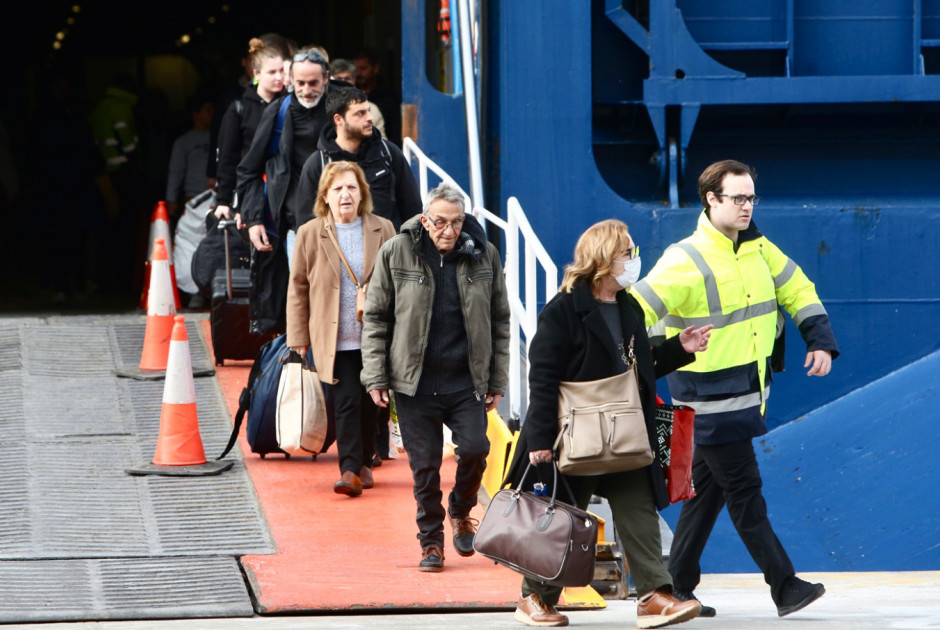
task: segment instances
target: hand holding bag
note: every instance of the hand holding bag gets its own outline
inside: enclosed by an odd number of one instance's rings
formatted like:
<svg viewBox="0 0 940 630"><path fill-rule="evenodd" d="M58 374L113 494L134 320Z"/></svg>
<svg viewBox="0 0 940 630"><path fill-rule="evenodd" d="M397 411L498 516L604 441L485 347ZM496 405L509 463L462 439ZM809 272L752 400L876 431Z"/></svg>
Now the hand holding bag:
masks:
<svg viewBox="0 0 940 630"><path fill-rule="evenodd" d="M516 490L502 489L494 495L474 538L474 549L481 554L530 578L557 586L586 586L593 580L598 529L595 517L585 511L557 500L558 468L553 466L555 479L551 498L523 491L525 478L533 466L529 463Z"/></svg>
<svg viewBox="0 0 940 630"><path fill-rule="evenodd" d="M695 496L692 478L692 465L694 434L694 411L691 407L666 405L657 395L656 427L659 457L662 464L667 489L671 503L687 500Z"/></svg>
<svg viewBox="0 0 940 630"><path fill-rule="evenodd" d="M558 415L559 431L554 447L559 470L566 475L596 475L636 469L649 465L653 461L653 457L641 402L636 371L636 360L631 336L627 353L621 345L622 357L628 368L626 372L600 380L579 382L561 382L559 388Z"/></svg>
<svg viewBox="0 0 940 630"><path fill-rule="evenodd" d="M277 395L276 418L276 434L278 447L290 455L302 455L320 452L324 446L328 425L328 418L325 399L317 373L306 362L306 358L291 351L287 360L282 367Z"/></svg>

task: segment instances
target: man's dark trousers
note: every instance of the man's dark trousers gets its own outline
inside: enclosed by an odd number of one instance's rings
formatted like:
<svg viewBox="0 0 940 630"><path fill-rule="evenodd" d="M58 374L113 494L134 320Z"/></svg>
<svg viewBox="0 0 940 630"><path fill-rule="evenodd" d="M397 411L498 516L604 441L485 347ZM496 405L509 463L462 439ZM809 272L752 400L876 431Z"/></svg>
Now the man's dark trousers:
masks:
<svg viewBox="0 0 940 630"><path fill-rule="evenodd" d="M719 445L695 445L692 470L696 496L683 504L670 553L669 568L676 590L692 592L699 583L701 573L699 561L720 511L727 504L729 515L740 537L770 586L773 599L777 601L780 588L787 577L794 575L793 565L769 522L766 504L761 492L762 483L752 443L750 439Z"/></svg>
<svg viewBox="0 0 940 630"><path fill-rule="evenodd" d="M472 389L449 394L409 396L396 392L395 401L403 443L412 471L417 509L418 538L423 550L436 545L443 548L445 511L442 505L440 468L442 463L443 439L443 425L447 425L452 431L458 457L455 485L450 495L448 512L451 518L466 518L476 503L489 448L486 432L486 413L483 401L479 400Z"/></svg>

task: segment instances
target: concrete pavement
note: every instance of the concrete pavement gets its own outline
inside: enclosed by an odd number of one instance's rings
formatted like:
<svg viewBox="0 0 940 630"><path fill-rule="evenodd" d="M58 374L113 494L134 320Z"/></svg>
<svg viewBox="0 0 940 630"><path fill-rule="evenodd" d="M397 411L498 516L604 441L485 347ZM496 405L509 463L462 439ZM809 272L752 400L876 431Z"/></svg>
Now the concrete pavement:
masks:
<svg viewBox="0 0 940 630"><path fill-rule="evenodd" d="M940 629L940 572L899 572L895 573L819 573L799 574L805 579L824 582L828 591L825 596L802 611L781 619L777 615L761 576L750 574L706 575L697 593L702 600L718 609L718 616L711 619L699 618L678 626L690 630L750 630L764 628L815 630L921 630ZM255 617L243 618L35 624L6 626L10 628L39 628L46 630L298 630L310 628L335 630L370 629L416 629L481 630L517 629L525 627L514 621L511 611L465 613L438 613L434 612L387 614L357 615ZM635 600L609 601L607 609L567 612L572 627L589 629L635 628L636 606ZM446 572L439 576L446 579Z"/></svg>

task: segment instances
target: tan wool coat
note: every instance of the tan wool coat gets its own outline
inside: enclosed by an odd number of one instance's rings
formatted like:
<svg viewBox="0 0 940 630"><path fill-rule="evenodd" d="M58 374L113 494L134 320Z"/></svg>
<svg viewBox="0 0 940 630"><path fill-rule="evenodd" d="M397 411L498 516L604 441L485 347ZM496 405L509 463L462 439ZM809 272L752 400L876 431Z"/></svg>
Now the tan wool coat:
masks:
<svg viewBox="0 0 940 630"><path fill-rule="evenodd" d="M297 233L288 290L286 311L288 347L311 346L318 375L322 382L333 382L333 375L339 324L341 275L347 272L328 232L329 224L322 218L317 218L302 225ZM393 225L388 219L365 213L362 217L364 243L363 282L367 282L371 277L377 254L382 244L396 235Z"/></svg>

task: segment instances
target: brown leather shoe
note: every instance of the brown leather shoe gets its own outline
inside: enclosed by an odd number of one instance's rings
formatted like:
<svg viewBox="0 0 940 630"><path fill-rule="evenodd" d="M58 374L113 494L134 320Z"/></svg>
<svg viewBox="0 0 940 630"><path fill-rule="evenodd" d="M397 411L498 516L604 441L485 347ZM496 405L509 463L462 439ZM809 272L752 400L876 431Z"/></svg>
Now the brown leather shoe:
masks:
<svg viewBox="0 0 940 630"><path fill-rule="evenodd" d="M370 489L374 487L374 479L371 468L363 466L360 472L361 485L363 490Z"/></svg>
<svg viewBox="0 0 940 630"><path fill-rule="evenodd" d="M338 494L343 494L352 497L361 495L362 491L362 483L360 477L351 471L347 471L342 474L341 479L334 484L334 492Z"/></svg>
<svg viewBox="0 0 940 630"><path fill-rule="evenodd" d="M549 627L568 626L568 617L559 613L554 606L544 603L538 594L533 593L528 596L520 599L514 615L515 620L530 626Z"/></svg>
<svg viewBox="0 0 940 630"><path fill-rule="evenodd" d="M422 551L422 559L419 564L419 570L423 572L439 572L443 571L444 565L444 553L442 547L432 546Z"/></svg>
<svg viewBox="0 0 940 630"><path fill-rule="evenodd" d="M475 552L473 545L475 535L479 521L469 517L464 518L452 518L451 521L453 532L453 543L455 548L459 555L466 557L473 556Z"/></svg>
<svg viewBox="0 0 940 630"><path fill-rule="evenodd" d="M637 611L637 628L657 628L687 621L696 617L701 610L701 604L696 600L681 602L671 594L660 590L656 590L644 596L638 600Z"/></svg>

